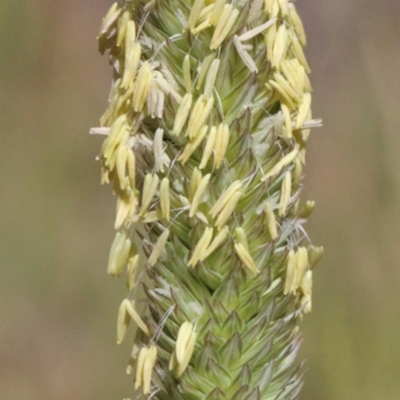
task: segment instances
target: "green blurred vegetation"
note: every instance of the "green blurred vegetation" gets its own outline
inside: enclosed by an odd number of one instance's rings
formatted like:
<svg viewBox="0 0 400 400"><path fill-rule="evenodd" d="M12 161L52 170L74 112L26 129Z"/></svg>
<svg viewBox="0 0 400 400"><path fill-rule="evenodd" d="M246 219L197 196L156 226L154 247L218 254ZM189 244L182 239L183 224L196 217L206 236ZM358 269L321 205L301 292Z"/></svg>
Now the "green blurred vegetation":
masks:
<svg viewBox="0 0 400 400"><path fill-rule="evenodd" d="M97 55L95 38L100 20L111 2L106 0L56 2L48 0L19 1L3 0L0 4L0 64L1 146L0 169L2 173L0 197L0 319L0 392L3 399L59 400L123 399L131 394L130 380L124 374L129 346L116 347L115 339L116 310L125 291L123 283L106 278L105 266L113 233L112 225L114 202L109 190L99 186L99 167L95 161L101 139L88 136L88 128L95 125L106 106L110 77L107 60ZM400 390L400 307L399 296L400 172L399 150L400 102L399 2L387 0L376 2L353 0L329 2L299 0L297 4L304 20L309 40L307 52L313 71L314 115L324 119L324 128L314 132L310 141L303 198L317 200L317 208L307 229L313 242L326 247L326 255L315 276L314 312L304 319L303 357L307 360L306 382L302 398L309 400L398 400Z"/></svg>

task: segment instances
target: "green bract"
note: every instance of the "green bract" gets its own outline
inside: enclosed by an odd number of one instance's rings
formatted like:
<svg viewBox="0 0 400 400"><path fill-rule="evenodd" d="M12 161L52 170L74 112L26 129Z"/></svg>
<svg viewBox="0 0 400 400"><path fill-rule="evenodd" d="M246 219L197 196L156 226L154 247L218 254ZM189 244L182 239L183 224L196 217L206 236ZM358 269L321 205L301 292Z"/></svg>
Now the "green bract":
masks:
<svg viewBox="0 0 400 400"><path fill-rule="evenodd" d="M115 225L118 232L110 253L109 274L119 276L126 267L130 292L121 304L118 321L118 341L122 340L131 319L138 327L131 364L136 368L135 385L146 397L163 400L273 400L298 398L302 378L295 360L300 343L297 322L301 314L311 310L312 269L322 254L322 249L302 245L304 237L303 223L314 207L313 201L299 208L299 196L306 141L311 128L320 123L311 119L311 89L307 74L309 70L303 51L306 42L303 28L293 3L286 0L194 0L129 0L113 5L103 22L99 36L100 52L109 51L114 76L109 107L93 132L107 135L101 151L102 182L111 183L118 200ZM135 310L135 304L145 305Z"/></svg>

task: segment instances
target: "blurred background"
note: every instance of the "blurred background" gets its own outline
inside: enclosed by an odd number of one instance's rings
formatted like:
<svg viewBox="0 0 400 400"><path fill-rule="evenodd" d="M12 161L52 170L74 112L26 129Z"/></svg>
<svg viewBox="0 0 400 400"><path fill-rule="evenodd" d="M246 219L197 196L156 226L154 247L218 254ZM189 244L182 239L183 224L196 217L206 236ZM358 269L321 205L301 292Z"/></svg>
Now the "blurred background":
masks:
<svg viewBox="0 0 400 400"><path fill-rule="evenodd" d="M59 1L43 0L0 0L0 186L0 397L9 400L70 400L121 399L131 394L131 379L124 374L130 345L117 347L115 340L116 311L125 292L124 282L111 280L105 273L109 248L113 235L114 200L110 188L99 186L99 166L95 159L102 139L88 136L89 127L95 126L106 106L111 74L106 58L98 56L96 38L100 21L112 0ZM400 270L397 263L400 258L400 137L399 133L400 119L400 2L396 0L367 1L359 0L298 0L297 5L310 39L307 53L313 72L311 77L314 89L314 116L323 118L325 127L315 131L309 143L304 198L317 200L317 207L307 228L315 244L325 246L326 254L315 275L314 310L303 322L305 340L301 356L307 360L307 371L302 400L398 400L400 391Z"/></svg>

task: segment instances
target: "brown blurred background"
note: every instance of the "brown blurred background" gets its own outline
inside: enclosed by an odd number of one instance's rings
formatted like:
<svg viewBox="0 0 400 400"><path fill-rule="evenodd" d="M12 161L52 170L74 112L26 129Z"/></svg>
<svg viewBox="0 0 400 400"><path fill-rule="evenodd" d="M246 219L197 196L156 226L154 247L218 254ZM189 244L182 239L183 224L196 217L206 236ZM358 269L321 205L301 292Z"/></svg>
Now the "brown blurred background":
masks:
<svg viewBox="0 0 400 400"><path fill-rule="evenodd" d="M115 343L116 311L125 292L122 281L112 281L105 273L108 251L113 235L112 225L114 204L110 189L99 186L99 166L95 161L101 139L87 135L89 127L95 126L106 106L111 74L106 59L99 56L95 39L100 21L112 0L57 1L45 0L0 0L0 172L0 398L11 400L71 400L120 399L131 395L131 381L124 373L130 345L118 347ZM324 119L324 128L315 131L310 141L303 198L316 200L318 206L307 229L315 244L325 246L326 254L315 275L314 310L303 322L305 340L302 355L307 361L307 374L302 400L398 400L400 396L400 272L398 265L400 254L400 163L399 159L400 141L400 2L396 0L367 1L359 0L298 0L298 8L304 20L309 40L307 52L313 71L314 115Z"/></svg>

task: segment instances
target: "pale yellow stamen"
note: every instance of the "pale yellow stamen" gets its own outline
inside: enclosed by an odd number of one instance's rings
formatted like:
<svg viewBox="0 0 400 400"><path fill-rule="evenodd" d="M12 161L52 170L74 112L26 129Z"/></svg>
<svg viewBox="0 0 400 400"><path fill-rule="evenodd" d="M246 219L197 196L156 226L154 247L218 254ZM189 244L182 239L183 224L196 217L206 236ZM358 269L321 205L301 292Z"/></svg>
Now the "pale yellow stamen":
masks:
<svg viewBox="0 0 400 400"><path fill-rule="evenodd" d="M129 216L136 212L138 204L138 198L135 192L129 191L128 193L118 197L117 202L117 210L115 224L115 229L119 229L125 221L126 222Z"/></svg>
<svg viewBox="0 0 400 400"><path fill-rule="evenodd" d="M279 13L280 9L280 7L278 1L279 0L274 0L272 6L271 13L271 17L277 17Z"/></svg>
<svg viewBox="0 0 400 400"><path fill-rule="evenodd" d="M219 212L223 209L233 195L242 188L242 185L241 181L235 181L226 189L211 209L210 208L209 214L214 218L216 217Z"/></svg>
<svg viewBox="0 0 400 400"><path fill-rule="evenodd" d="M188 123L188 127L186 132L186 136L189 136L190 138L194 136L196 132L194 129L196 127L198 130L199 122L200 118L204 111L205 106L205 102L202 94L197 100L194 106Z"/></svg>
<svg viewBox="0 0 400 400"><path fill-rule="evenodd" d="M291 32L290 35L290 40L292 45L291 47L292 53L293 53L295 57L297 57L299 61L303 66L305 68L306 72L310 73L311 71L305 56L304 53L302 46L295 32Z"/></svg>
<svg viewBox="0 0 400 400"><path fill-rule="evenodd" d="M190 338L192 332L194 328L193 326L194 325L189 322L185 321L181 326L179 330L178 335L176 342L176 346L175 350L177 362L181 364L184 358L186 348Z"/></svg>
<svg viewBox="0 0 400 400"><path fill-rule="evenodd" d="M127 136L128 128L129 130L126 114L123 114L115 120L110 129L109 135L104 142L102 147L103 155L106 160L110 159L111 156L115 150L116 146L117 147L123 138Z"/></svg>
<svg viewBox="0 0 400 400"><path fill-rule="evenodd" d="M276 83L280 86L282 92L283 89L285 96L286 96L296 103L299 103L301 99L298 94L292 87L288 82L283 75L279 73L275 73L274 75L274 79Z"/></svg>
<svg viewBox="0 0 400 400"><path fill-rule="evenodd" d="M217 131L216 135L215 150L215 167L218 169L221 165L227 150L228 145L229 141L229 129L228 125L224 124L220 124Z"/></svg>
<svg viewBox="0 0 400 400"><path fill-rule="evenodd" d="M204 193L205 189L206 189L211 177L211 174L207 174L207 175L203 177L203 178L197 187L196 191L193 197L191 207L189 213L189 217L193 217L196 213L202 197Z"/></svg>
<svg viewBox="0 0 400 400"><path fill-rule="evenodd" d="M296 159L294 162L294 172L293 187L296 188L299 186L302 174L302 165L301 161L297 158Z"/></svg>
<svg viewBox="0 0 400 400"><path fill-rule="evenodd" d="M315 201L307 201L303 208L300 211L298 215L299 218L304 219L308 218L311 214L313 211L315 207Z"/></svg>
<svg viewBox="0 0 400 400"><path fill-rule="evenodd" d="M286 104L290 109L294 109L296 107L291 96L287 93L283 87L273 80L270 80L269 83L270 86L275 89L278 95L281 102L281 104ZM266 84L266 88L267 86L269 84Z"/></svg>
<svg viewBox="0 0 400 400"><path fill-rule="evenodd" d="M254 28L239 36L238 39L241 42L246 41L251 39L258 35L267 29L274 24L277 20L276 18L272 18L263 24L255 28Z"/></svg>
<svg viewBox="0 0 400 400"><path fill-rule="evenodd" d="M147 327L134 308L134 303L127 299L126 299L121 303L118 314L117 333L117 343L120 344L123 340L125 336L131 319L135 322L140 329L149 337L150 333Z"/></svg>
<svg viewBox="0 0 400 400"><path fill-rule="evenodd" d="M100 30L100 35L103 34L107 33L107 32L109 28L117 19L120 14L121 11L117 2L110 7L105 17L103 18L102 23Z"/></svg>
<svg viewBox="0 0 400 400"><path fill-rule="evenodd" d="M291 173L289 170L285 175L282 184L280 201L279 208L279 215L283 217L286 213L289 202L291 195Z"/></svg>
<svg viewBox="0 0 400 400"><path fill-rule="evenodd" d="M214 97L212 96L206 100L202 94L197 101L194 107L188 123L188 127L185 135L192 139L196 136L205 123L213 107L214 103Z"/></svg>
<svg viewBox="0 0 400 400"><path fill-rule="evenodd" d="M279 68L281 60L284 58L288 48L289 40L288 32L285 25L283 24L282 24L277 31L271 59L271 62L273 66Z"/></svg>
<svg viewBox="0 0 400 400"><path fill-rule="evenodd" d="M160 202L162 218L166 219L168 222L170 219L170 204L169 183L169 179L165 177L162 181L160 187Z"/></svg>
<svg viewBox="0 0 400 400"><path fill-rule="evenodd" d="M117 175L121 190L124 190L128 184L125 169L126 171L127 155L127 150L126 145L122 144L118 147L117 152L116 159Z"/></svg>
<svg viewBox="0 0 400 400"><path fill-rule="evenodd" d="M192 6L188 21L188 28L191 30L195 28L196 23L198 20L200 16L201 10L203 9L204 5L204 0L195 0Z"/></svg>
<svg viewBox="0 0 400 400"><path fill-rule="evenodd" d="M273 4L275 0L264 0L264 9L266 13L271 13L272 11Z"/></svg>
<svg viewBox="0 0 400 400"><path fill-rule="evenodd" d="M208 70L211 64L215 58L215 53L212 53L206 57L201 65L198 77L196 88L199 90L201 89L203 82L207 75Z"/></svg>
<svg viewBox="0 0 400 400"><path fill-rule="evenodd" d="M191 202L193 198L193 196L194 196L198 186L200 183L203 177L201 172L200 171L196 166L193 170L191 177L189 188L189 192L188 197Z"/></svg>
<svg viewBox="0 0 400 400"><path fill-rule="evenodd" d="M204 232L202 236L196 245L191 258L188 263L188 267L192 266L194 267L197 263L204 255L206 250L210 244L213 234L213 229L209 227L207 227Z"/></svg>
<svg viewBox="0 0 400 400"><path fill-rule="evenodd" d="M311 299L312 293L312 271L310 270L308 271L307 271L302 281L301 285L301 289L303 293L303 297L301 301L301 305L304 306L304 313L308 313L311 312L312 308L312 297Z"/></svg>
<svg viewBox="0 0 400 400"><path fill-rule="evenodd" d="M192 104L193 97L191 93L187 93L183 98L183 99L179 107L175 118L174 125L172 132L172 135L179 136L187 120Z"/></svg>
<svg viewBox="0 0 400 400"><path fill-rule="evenodd" d="M117 42L117 46L120 47L121 45L125 40L126 35L127 25L131 17L131 15L129 11L125 11L119 20L118 27Z"/></svg>
<svg viewBox="0 0 400 400"><path fill-rule="evenodd" d="M303 125L306 120L311 108L311 103L312 99L310 93L305 93L301 104L299 110L296 123L296 129L300 129Z"/></svg>
<svg viewBox="0 0 400 400"><path fill-rule="evenodd" d="M235 208L243 193L241 191L234 193L230 198L221 212L218 216L216 223L218 230L222 229L226 222L231 216L235 209Z"/></svg>
<svg viewBox="0 0 400 400"><path fill-rule="evenodd" d="M191 81L191 74L190 57L191 56L187 55L184 57L183 66L183 75L185 88L188 93L191 91L192 82Z"/></svg>
<svg viewBox="0 0 400 400"><path fill-rule="evenodd" d="M149 62L144 62L139 71L135 84L135 88L133 94L132 103L134 111L139 112L143 110L147 97L153 78L153 73Z"/></svg>
<svg viewBox="0 0 400 400"><path fill-rule="evenodd" d="M212 13L210 17L210 24L212 25L216 25L220 19L222 14L223 13L226 2L226 0L216 0L215 3Z"/></svg>
<svg viewBox="0 0 400 400"><path fill-rule="evenodd" d="M276 219L275 215L269 202L268 204L268 201L265 205L265 211L268 229L269 233L270 233L271 239L275 240L278 236L278 231Z"/></svg>
<svg viewBox="0 0 400 400"><path fill-rule="evenodd" d="M214 125L214 127L212 127L208 136L206 144L204 149L202 158L201 162L199 166L199 170L205 168L208 162L209 158L210 158L215 146L217 129Z"/></svg>
<svg viewBox="0 0 400 400"><path fill-rule="evenodd" d="M198 22L201 22L209 18L215 6L214 2L212 0L211 4L208 4L211 1L207 0L206 1L205 3L207 4L201 11L198 20Z"/></svg>
<svg viewBox="0 0 400 400"><path fill-rule="evenodd" d="M127 89L131 85L135 78L137 71L141 55L141 48L140 43L136 42L130 46L129 54L127 54L125 63L125 67L121 85L122 88Z"/></svg>
<svg viewBox="0 0 400 400"><path fill-rule="evenodd" d="M142 331L148 336L150 336L150 332L148 328L135 309L135 303L132 301L130 301L127 299L124 300L125 303L125 307L127 312L131 318Z"/></svg>
<svg viewBox="0 0 400 400"><path fill-rule="evenodd" d="M296 253L292 250L291 249L287 257L287 268L285 281L284 294L286 295L295 291L296 289L295 275L296 273Z"/></svg>
<svg viewBox="0 0 400 400"><path fill-rule="evenodd" d="M310 246L308 250L308 255L310 268L313 269L314 269L322 257L324 252L324 248L322 247L318 247Z"/></svg>
<svg viewBox="0 0 400 400"><path fill-rule="evenodd" d="M187 144L184 150L181 155L178 159L182 164L185 164L190 157L193 153L198 147L204 138L208 130L208 126L204 126L200 131L198 135Z"/></svg>
<svg viewBox="0 0 400 400"><path fill-rule="evenodd" d="M268 29L265 36L265 44L267 48L267 57L270 62L272 60L274 47L277 33L277 25L278 24L274 23Z"/></svg>
<svg viewBox="0 0 400 400"><path fill-rule="evenodd" d="M148 355L148 349L149 348L145 347L140 349L137 361L136 368L135 386L135 390L136 390L142 386L143 382L143 371L144 365Z"/></svg>
<svg viewBox="0 0 400 400"><path fill-rule="evenodd" d="M139 215L142 216L146 213L153 199L156 192L158 186L159 180L158 176L150 173L145 176L143 187L142 198L142 202L140 211Z"/></svg>
<svg viewBox="0 0 400 400"><path fill-rule="evenodd" d="M243 263L249 270L255 274L257 274L260 272L257 267L253 259L245 247L240 243L236 243L234 246L236 252L238 256Z"/></svg>
<svg viewBox="0 0 400 400"><path fill-rule="evenodd" d="M150 266L154 266L158 260L162 253L164 249L168 239L170 231L167 228L160 236L157 241L150 256L149 255L148 263Z"/></svg>
<svg viewBox="0 0 400 400"><path fill-rule="evenodd" d="M126 30L125 43L125 57L126 57L130 54L132 47L136 40L136 26L134 21L130 20L127 24Z"/></svg>
<svg viewBox="0 0 400 400"><path fill-rule="evenodd" d="M211 64L207 74L204 91L204 98L207 99L211 96L214 88L216 79L218 72L220 63L220 59L215 59Z"/></svg>
<svg viewBox="0 0 400 400"><path fill-rule="evenodd" d="M122 272L124 268L128 261L129 253L132 245L131 241L128 237L127 232L118 232L117 233L111 247L110 252L107 273L113 276L119 276Z"/></svg>
<svg viewBox="0 0 400 400"><path fill-rule="evenodd" d="M211 40L210 48L211 50L216 49L220 46L227 36L232 28L235 22L239 15L239 9L233 9L232 5L229 4L225 6L221 16L216 25L215 30L213 36Z"/></svg>
<svg viewBox="0 0 400 400"><path fill-rule="evenodd" d="M148 350L144 363L143 370L143 394L146 395L151 393L151 379L153 370L157 361L157 348L155 345L151 345Z"/></svg>
<svg viewBox="0 0 400 400"><path fill-rule="evenodd" d="M182 362L179 365L175 375L178 379L181 376L186 369L189 363L194 351L197 335L197 333L193 331L191 335L187 344Z"/></svg>
<svg viewBox="0 0 400 400"><path fill-rule="evenodd" d="M292 127L292 123L291 114L289 109L286 105L282 103L281 106L282 111L284 115L285 120L286 136L289 140L290 139L293 137Z"/></svg>
<svg viewBox="0 0 400 400"><path fill-rule="evenodd" d="M152 212L148 212L143 216L138 215L134 215L130 218L130 222L133 223L139 223L146 224L153 223L159 221L160 217L160 214L156 211L150 211Z"/></svg>
<svg viewBox="0 0 400 400"><path fill-rule="evenodd" d="M264 181L271 177L272 177L282 170L282 169L290 164L297 156L299 151L297 147L283 158L270 170L264 176L260 181Z"/></svg>
<svg viewBox="0 0 400 400"><path fill-rule="evenodd" d="M294 26L296 32L299 37L300 41L303 46L306 46L307 42L306 36L302 21L298 14L296 9L294 5L292 3L289 9L289 19L290 23Z"/></svg>
<svg viewBox="0 0 400 400"><path fill-rule="evenodd" d="M249 246L246 234L243 228L241 227L237 227L235 230L238 242L243 245L246 250L249 251Z"/></svg>
<svg viewBox="0 0 400 400"><path fill-rule="evenodd" d="M300 247L302 248L299 248L296 254L296 264L294 282L296 290L300 287L302 281L305 273L306 273L308 266L308 253L306 248L304 247Z"/></svg>
<svg viewBox="0 0 400 400"><path fill-rule="evenodd" d="M289 1L287 0L278 0L278 2L282 16L284 17L287 16L287 15L289 11Z"/></svg>
<svg viewBox="0 0 400 400"><path fill-rule="evenodd" d="M225 228L221 230L213 240L210 245L203 254L201 258L200 256L199 262L204 260L210 255L223 243L227 236L229 232L229 230L227 226Z"/></svg>

